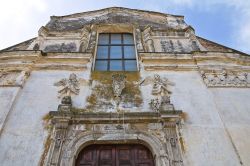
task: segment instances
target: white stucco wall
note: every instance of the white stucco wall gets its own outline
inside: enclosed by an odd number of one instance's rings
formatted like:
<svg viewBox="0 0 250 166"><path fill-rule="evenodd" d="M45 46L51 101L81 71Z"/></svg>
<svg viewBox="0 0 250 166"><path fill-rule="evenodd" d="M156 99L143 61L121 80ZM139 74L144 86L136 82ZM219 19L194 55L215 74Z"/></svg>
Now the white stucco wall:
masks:
<svg viewBox="0 0 250 166"><path fill-rule="evenodd" d="M231 166L235 166L240 165L236 152L238 152L244 164L247 165L250 161L249 157L250 143L249 139L250 135L250 102L248 102L250 95L250 89L214 88L207 88L203 82L198 72L193 71L181 72L166 71L156 73L163 77L167 78L176 85L171 87L172 92L171 101L177 110L181 110L187 114L187 118L183 127L183 136L185 145L184 160L184 165L201 166L199 165L212 166L220 166L224 165ZM0 160L2 166L19 165L32 166L38 164L43 150L43 144L46 139L47 132L44 128L42 119L48 112L57 110L60 99L57 98L57 92L59 88L53 85L57 81L63 78L68 78L70 71L33 71L30 77L20 92L11 112L6 122L5 127L0 137ZM13 88L0 89L1 95L1 101L6 111L14 97L18 90ZM73 102L74 106L82 108L89 93L89 88L82 85L80 95L73 97ZM144 100L144 110L149 111L148 103L150 99L151 88L149 86L141 87ZM87 79L90 78L88 72L75 72L79 77ZM143 77L155 74L155 72L142 72ZM9 94L6 96L2 94Z"/></svg>
<svg viewBox="0 0 250 166"><path fill-rule="evenodd" d="M2 131L2 129L5 121L11 108L17 94L19 89L21 89L18 87L1 87L0 90L0 134Z"/></svg>
<svg viewBox="0 0 250 166"><path fill-rule="evenodd" d="M27 166L31 166L38 165L41 156L43 152L43 145L46 139L47 132L44 128L42 118L50 111L56 111L59 103L60 99L57 98L57 92L59 88L53 85L57 81L63 78L68 78L71 72L67 71L34 71L20 92L12 111L10 113L5 125L5 127L0 137L0 156L1 166L23 165ZM73 98L75 106L80 106L84 104L84 98L81 98L85 95L81 95ZM82 77L88 77L82 72L74 72L78 75L82 75ZM80 93L83 94L84 92L84 88L80 88L82 89ZM12 90L12 94L16 91ZM4 90L7 91L8 89ZM2 104L2 97L1 102Z"/></svg>

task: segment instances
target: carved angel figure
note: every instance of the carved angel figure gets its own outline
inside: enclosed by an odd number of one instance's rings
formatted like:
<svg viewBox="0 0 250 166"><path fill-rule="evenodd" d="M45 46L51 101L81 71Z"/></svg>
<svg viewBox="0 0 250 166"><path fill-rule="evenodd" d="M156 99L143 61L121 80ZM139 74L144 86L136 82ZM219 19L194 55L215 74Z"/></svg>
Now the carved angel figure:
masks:
<svg viewBox="0 0 250 166"><path fill-rule="evenodd" d="M149 76L150 77L147 77L139 83L141 84L139 85L144 85L153 84L152 93L153 95L170 96L170 95L172 92L168 89L170 84L173 86L175 84L171 82L166 78L162 78L157 74L155 74L153 78Z"/></svg>
<svg viewBox="0 0 250 166"><path fill-rule="evenodd" d="M73 94L78 95L80 91L80 83L87 83L87 81L83 79L78 79L76 75L77 74L71 73L68 79L65 78L53 84L56 86L60 86L62 88L57 92L59 93L59 97L67 96L71 96Z"/></svg>

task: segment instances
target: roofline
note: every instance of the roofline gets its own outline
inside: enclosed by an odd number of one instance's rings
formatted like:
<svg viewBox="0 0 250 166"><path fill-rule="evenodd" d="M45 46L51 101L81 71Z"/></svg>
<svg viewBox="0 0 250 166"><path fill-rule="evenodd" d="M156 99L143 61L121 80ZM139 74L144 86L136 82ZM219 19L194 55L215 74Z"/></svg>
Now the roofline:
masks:
<svg viewBox="0 0 250 166"><path fill-rule="evenodd" d="M38 37L34 37L30 39L29 39L14 45L8 47L0 50L0 52L4 52L9 51L7 50L13 47L15 47L26 42L32 41L33 40L37 38Z"/></svg>
<svg viewBox="0 0 250 166"><path fill-rule="evenodd" d="M204 38L199 36L196 36L199 38L205 40L214 44L216 44L220 46L227 48L225 49L230 49L235 52L246 56L250 56L250 54L242 52L232 48L226 46L218 43Z"/></svg>
<svg viewBox="0 0 250 166"><path fill-rule="evenodd" d="M107 10L111 10L115 9L126 10L135 11L148 13L148 12L159 15L166 16L171 16L184 18L184 16L182 15L176 15L163 13L149 10L134 9L130 8L120 7L108 7L106 8L105 8L89 11L76 13L62 16L50 16L51 19L56 18L64 18L69 17L80 16L86 14L98 12L101 12Z"/></svg>

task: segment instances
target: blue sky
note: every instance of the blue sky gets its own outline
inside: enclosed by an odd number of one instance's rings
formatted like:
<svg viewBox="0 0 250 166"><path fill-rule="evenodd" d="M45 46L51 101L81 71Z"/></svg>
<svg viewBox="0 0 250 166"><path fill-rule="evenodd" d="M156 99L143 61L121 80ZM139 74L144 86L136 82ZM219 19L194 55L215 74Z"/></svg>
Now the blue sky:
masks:
<svg viewBox="0 0 250 166"><path fill-rule="evenodd" d="M86 0L11 0L1 2L0 11L0 49L10 46L37 36L37 33L40 27L44 25L48 22L51 15L63 15L115 6L157 11L160 12L179 15L184 15L186 23L194 27L197 35L224 45L250 54L250 0L164 0Z"/></svg>

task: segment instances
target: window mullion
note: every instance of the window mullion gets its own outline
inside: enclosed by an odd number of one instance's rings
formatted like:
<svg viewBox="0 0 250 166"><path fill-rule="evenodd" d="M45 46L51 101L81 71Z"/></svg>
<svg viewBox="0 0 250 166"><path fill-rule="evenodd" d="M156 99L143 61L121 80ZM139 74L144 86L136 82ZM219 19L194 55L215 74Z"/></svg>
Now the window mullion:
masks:
<svg viewBox="0 0 250 166"><path fill-rule="evenodd" d="M108 52L108 69L106 70L110 71L110 52L111 38L111 34L109 34L109 39Z"/></svg>
<svg viewBox="0 0 250 166"><path fill-rule="evenodd" d="M125 67L124 56L124 44L123 46L124 43L123 38L123 34L121 34L121 38L122 42L121 40L122 46L121 45L122 49L122 67L123 71L125 71Z"/></svg>

